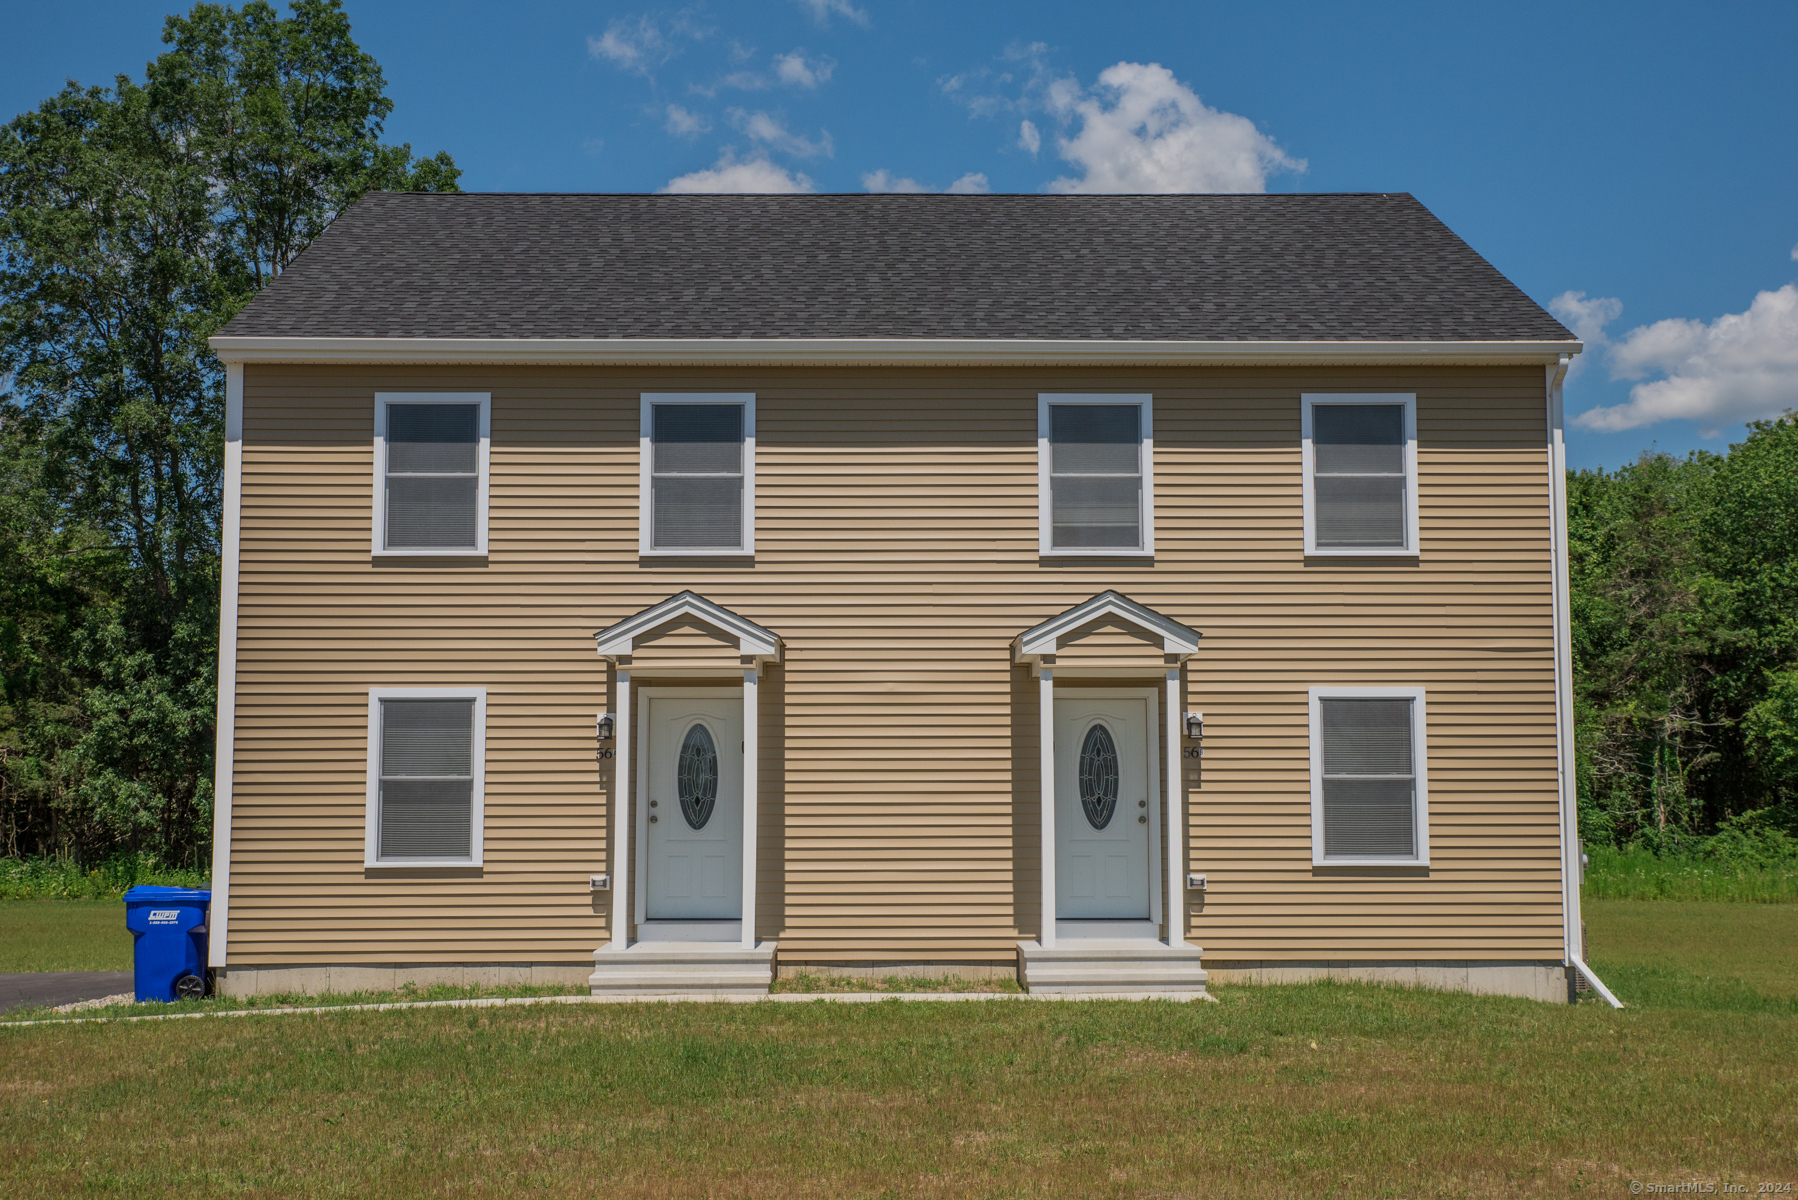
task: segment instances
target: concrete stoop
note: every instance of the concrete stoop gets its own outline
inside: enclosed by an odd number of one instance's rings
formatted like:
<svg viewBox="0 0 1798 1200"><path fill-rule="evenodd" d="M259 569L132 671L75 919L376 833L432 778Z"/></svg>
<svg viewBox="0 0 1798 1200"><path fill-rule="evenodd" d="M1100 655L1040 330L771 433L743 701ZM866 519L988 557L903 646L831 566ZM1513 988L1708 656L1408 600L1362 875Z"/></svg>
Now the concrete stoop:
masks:
<svg viewBox="0 0 1798 1200"><path fill-rule="evenodd" d="M1188 1000L1206 998L1207 973L1201 968L1201 948L1195 945L1169 946L1157 940L1144 939L1089 941L1061 939L1054 949L1044 949L1036 940L1018 942L1021 983L1033 994L1084 995L1114 997L1162 997Z"/></svg>
<svg viewBox="0 0 1798 1200"><path fill-rule="evenodd" d="M588 980L593 995L685 998L704 998L728 995L764 995L770 993L777 942L767 941L750 948L715 943L683 942L638 942L619 952L604 948L594 952L595 970Z"/></svg>

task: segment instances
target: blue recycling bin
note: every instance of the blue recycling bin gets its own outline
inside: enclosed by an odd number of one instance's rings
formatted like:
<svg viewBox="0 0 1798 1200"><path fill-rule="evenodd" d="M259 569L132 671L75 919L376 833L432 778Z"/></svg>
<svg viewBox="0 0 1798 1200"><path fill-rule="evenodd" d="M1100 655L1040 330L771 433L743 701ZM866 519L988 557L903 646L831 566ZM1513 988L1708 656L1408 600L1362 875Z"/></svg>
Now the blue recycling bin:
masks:
<svg viewBox="0 0 1798 1200"><path fill-rule="evenodd" d="M202 998L206 993L206 975L210 890L157 886L135 886L124 894L127 924L135 939L134 956L135 994L138 1002Z"/></svg>

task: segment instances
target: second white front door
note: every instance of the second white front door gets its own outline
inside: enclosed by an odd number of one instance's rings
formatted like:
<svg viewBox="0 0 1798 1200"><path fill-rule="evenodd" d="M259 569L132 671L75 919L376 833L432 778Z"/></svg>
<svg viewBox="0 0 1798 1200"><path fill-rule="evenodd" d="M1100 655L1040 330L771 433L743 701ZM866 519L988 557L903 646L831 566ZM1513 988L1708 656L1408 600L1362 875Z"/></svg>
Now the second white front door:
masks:
<svg viewBox="0 0 1798 1200"><path fill-rule="evenodd" d="M1152 838L1159 807L1151 774L1150 699L1112 694L1082 696L1079 689L1069 689L1070 695L1055 698L1055 766L1056 916L1058 920L1147 920L1151 918Z"/></svg>
<svg viewBox="0 0 1798 1200"><path fill-rule="evenodd" d="M739 920L742 915L743 804L743 729L741 696L697 695L689 697L674 691L646 698L642 724L647 728L645 908L647 920Z"/></svg>

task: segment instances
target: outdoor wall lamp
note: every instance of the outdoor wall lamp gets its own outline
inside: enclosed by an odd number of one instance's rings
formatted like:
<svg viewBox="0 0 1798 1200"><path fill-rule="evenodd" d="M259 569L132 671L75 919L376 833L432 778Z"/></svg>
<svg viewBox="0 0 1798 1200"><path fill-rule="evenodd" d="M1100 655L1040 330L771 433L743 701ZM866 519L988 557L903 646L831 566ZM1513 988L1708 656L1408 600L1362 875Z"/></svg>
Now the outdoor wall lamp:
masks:
<svg viewBox="0 0 1798 1200"><path fill-rule="evenodd" d="M1200 740L1203 736L1203 717L1201 712L1187 712L1184 717L1185 731L1185 737L1192 740Z"/></svg>
<svg viewBox="0 0 1798 1200"><path fill-rule="evenodd" d="M596 732L597 740L601 742L613 741L615 737L615 721L612 713L601 713L597 718Z"/></svg>

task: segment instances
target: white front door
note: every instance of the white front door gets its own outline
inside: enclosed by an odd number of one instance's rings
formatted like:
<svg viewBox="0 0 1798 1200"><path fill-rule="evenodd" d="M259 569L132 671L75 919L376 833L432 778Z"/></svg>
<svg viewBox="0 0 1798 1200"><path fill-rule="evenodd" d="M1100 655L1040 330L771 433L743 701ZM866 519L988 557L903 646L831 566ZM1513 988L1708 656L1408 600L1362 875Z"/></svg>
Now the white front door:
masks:
<svg viewBox="0 0 1798 1200"><path fill-rule="evenodd" d="M1151 920L1152 837L1159 807L1151 779L1151 702L1146 698L1101 694L1085 698L1077 688L1055 698L1055 764L1056 916L1058 920Z"/></svg>
<svg viewBox="0 0 1798 1200"><path fill-rule="evenodd" d="M696 695L689 697L674 690L646 698L642 721L646 731L646 800L640 819L647 827L644 876L646 920L741 920L742 913L743 803L743 729L741 696Z"/></svg>

